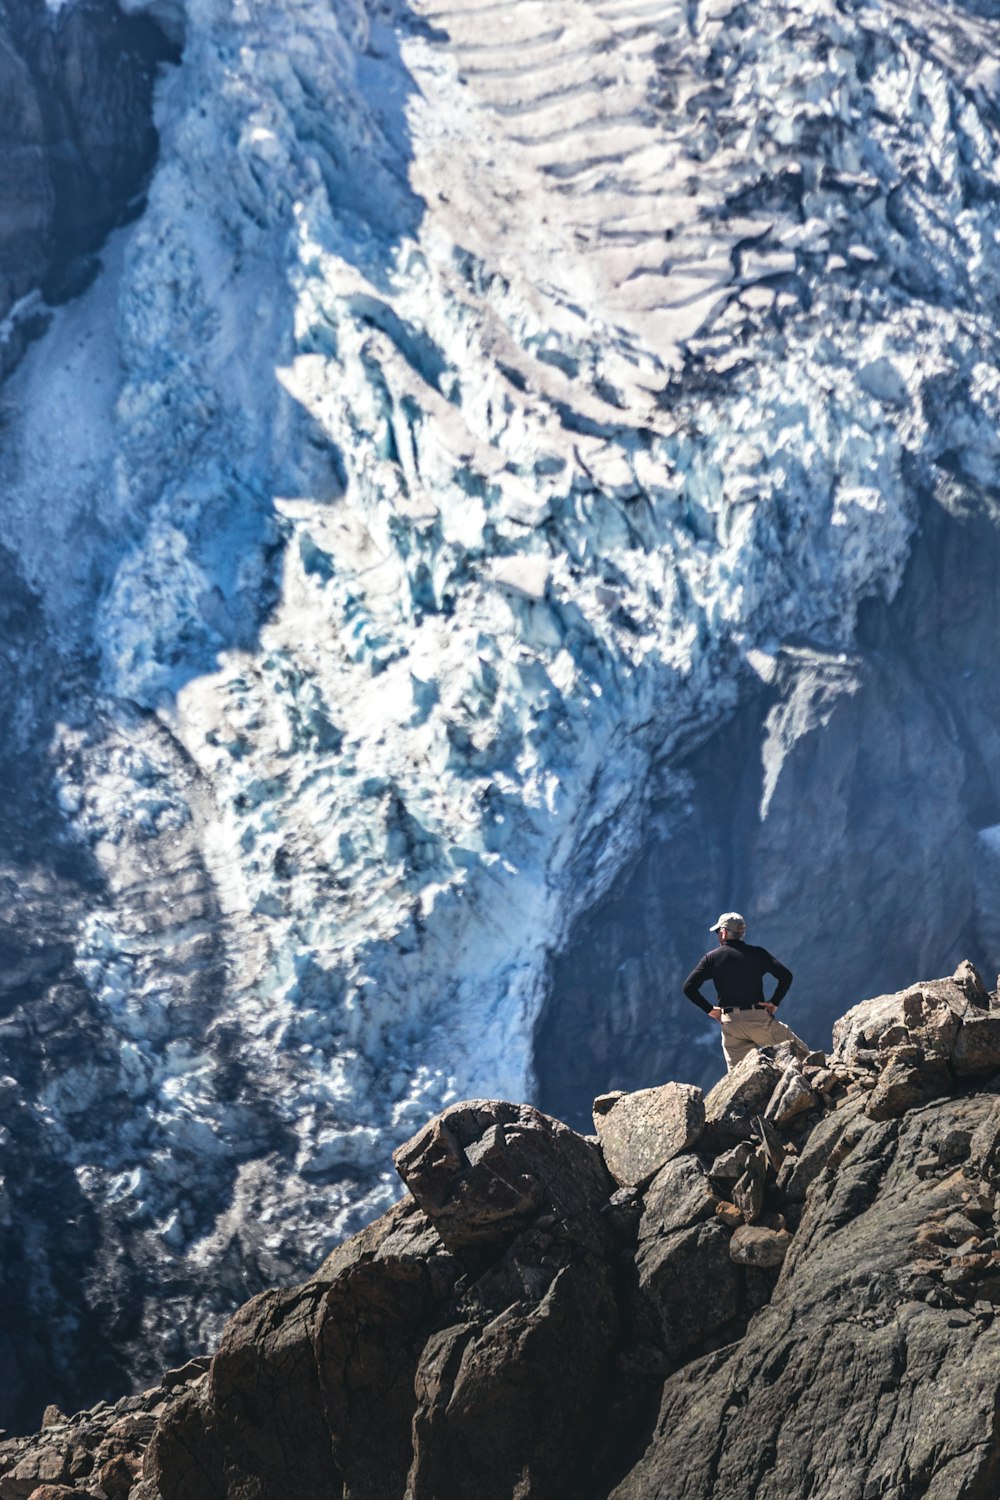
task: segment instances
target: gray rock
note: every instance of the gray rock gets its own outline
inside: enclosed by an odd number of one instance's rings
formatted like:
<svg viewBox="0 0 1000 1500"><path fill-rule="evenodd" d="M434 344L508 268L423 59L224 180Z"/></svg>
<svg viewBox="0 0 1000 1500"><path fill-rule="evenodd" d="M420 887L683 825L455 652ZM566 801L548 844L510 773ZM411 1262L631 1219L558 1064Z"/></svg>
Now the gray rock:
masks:
<svg viewBox="0 0 1000 1500"><path fill-rule="evenodd" d="M786 1126L800 1115L818 1106L819 1098L802 1074L789 1068L785 1073L774 1091L765 1108L765 1118L778 1127Z"/></svg>
<svg viewBox="0 0 1000 1500"><path fill-rule="evenodd" d="M971 1178L981 1180L993 1188L1000 1187L1000 1101L994 1100L993 1105L976 1127L969 1141L967 1171Z"/></svg>
<svg viewBox="0 0 1000 1500"><path fill-rule="evenodd" d="M767 1049L759 1049L748 1054L736 1068L719 1081L705 1098L706 1140L747 1139L752 1135L754 1117L763 1112L782 1076L782 1070Z"/></svg>
<svg viewBox="0 0 1000 1500"><path fill-rule="evenodd" d="M710 1169L710 1176L721 1181L734 1181L742 1175L745 1170L753 1149L749 1142L741 1142L716 1157Z"/></svg>
<svg viewBox="0 0 1000 1500"><path fill-rule="evenodd" d="M660 1087L623 1095L614 1101L606 1113L595 1110L594 1121L607 1167L617 1182L624 1186L637 1186L647 1182L666 1162L694 1146L701 1135L705 1119L705 1106L701 1090L685 1084L669 1083Z"/></svg>
<svg viewBox="0 0 1000 1500"><path fill-rule="evenodd" d="M636 1257L640 1303L640 1320L650 1322L661 1345L672 1361L703 1342L705 1338L734 1320L740 1309L740 1275L729 1254L729 1232L720 1224L711 1221L660 1236L654 1235L641 1239Z"/></svg>
<svg viewBox="0 0 1000 1500"><path fill-rule="evenodd" d="M867 1097L861 1096L846 1103L843 1107L828 1115L814 1126L798 1156L786 1159L778 1178L778 1185L787 1202L803 1202L809 1188L823 1170L842 1141L845 1155L867 1127L867 1120L862 1117ZM861 1124L849 1135L850 1127L862 1115Z"/></svg>
<svg viewBox="0 0 1000 1500"><path fill-rule="evenodd" d="M695 1156L685 1155L665 1164L652 1180L645 1193L643 1210L639 1231L639 1243L714 1218L720 1199L712 1189L708 1173Z"/></svg>
<svg viewBox="0 0 1000 1500"><path fill-rule="evenodd" d="M0 213L0 322L19 298L40 287L52 301L64 300L94 273L85 260L121 220L129 204L142 189L155 160L157 141L152 122L152 92L157 63L178 53L148 16L125 16L111 0L99 0L49 11L40 0L23 0L0 11L0 93L4 100L4 128L0 148L0 174L5 188Z"/></svg>
<svg viewBox="0 0 1000 1500"><path fill-rule="evenodd" d="M747 1222L751 1223L758 1218L763 1209L769 1160L766 1148L757 1149L749 1159L745 1171L733 1186L732 1193L733 1203L741 1212Z"/></svg>

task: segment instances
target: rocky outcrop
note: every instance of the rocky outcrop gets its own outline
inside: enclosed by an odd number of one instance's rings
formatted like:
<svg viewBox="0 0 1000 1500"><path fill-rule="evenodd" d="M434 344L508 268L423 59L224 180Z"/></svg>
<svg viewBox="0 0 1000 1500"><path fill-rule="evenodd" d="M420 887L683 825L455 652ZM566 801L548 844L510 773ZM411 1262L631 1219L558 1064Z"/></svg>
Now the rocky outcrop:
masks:
<svg viewBox="0 0 1000 1500"><path fill-rule="evenodd" d="M309 1283L256 1296L231 1320L216 1356L119 1405L67 1419L53 1410L37 1437L0 1444L0 1500L244 1500L609 1500L778 1500L805 1492L862 1500L874 1493L941 1500L992 1500L1000 1483L1000 1241L1000 1051L990 1041L1000 1004L965 967L950 978L863 1003L843 1017L830 1058L783 1047L750 1055L704 1103L705 1120L682 1146L684 1109L701 1116L702 1101L661 1089L596 1102L599 1123L622 1111L623 1135L585 1139L529 1106L479 1099L450 1106L394 1154L408 1192L391 1211L333 1252ZM629 1169L609 1172L604 1150Z"/></svg>
<svg viewBox="0 0 1000 1500"><path fill-rule="evenodd" d="M42 1429L37 1436L0 1442L0 1500L64 1500L64 1496L86 1496L106 1500L124 1500L135 1488L141 1467L143 1453L162 1414L203 1383L210 1361L206 1356L163 1375L158 1384L138 1394L68 1417L52 1405L45 1412Z"/></svg>

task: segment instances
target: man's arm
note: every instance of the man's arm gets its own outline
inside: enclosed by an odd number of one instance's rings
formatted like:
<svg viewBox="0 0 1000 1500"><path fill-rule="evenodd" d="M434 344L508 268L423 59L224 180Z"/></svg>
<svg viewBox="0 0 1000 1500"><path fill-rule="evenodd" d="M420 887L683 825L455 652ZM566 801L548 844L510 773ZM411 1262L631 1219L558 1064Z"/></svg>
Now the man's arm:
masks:
<svg viewBox="0 0 1000 1500"><path fill-rule="evenodd" d="M792 983L793 977L792 972L778 961L767 952L765 971L777 979L777 987L767 1003L777 1007L788 991Z"/></svg>
<svg viewBox="0 0 1000 1500"><path fill-rule="evenodd" d="M687 998L700 1008L705 1014L711 1014L713 1006L700 992L701 985L707 981L711 973L711 962L706 953L684 982L683 991Z"/></svg>

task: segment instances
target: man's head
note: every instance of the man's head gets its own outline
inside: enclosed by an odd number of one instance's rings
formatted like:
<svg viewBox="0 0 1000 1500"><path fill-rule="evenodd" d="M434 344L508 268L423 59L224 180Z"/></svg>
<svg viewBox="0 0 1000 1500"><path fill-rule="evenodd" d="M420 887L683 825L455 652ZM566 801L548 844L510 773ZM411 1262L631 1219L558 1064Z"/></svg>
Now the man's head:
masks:
<svg viewBox="0 0 1000 1500"><path fill-rule="evenodd" d="M724 942L727 938L734 939L742 939L746 930L746 923L741 914L734 912L728 912L722 914L710 929L718 935L720 942Z"/></svg>

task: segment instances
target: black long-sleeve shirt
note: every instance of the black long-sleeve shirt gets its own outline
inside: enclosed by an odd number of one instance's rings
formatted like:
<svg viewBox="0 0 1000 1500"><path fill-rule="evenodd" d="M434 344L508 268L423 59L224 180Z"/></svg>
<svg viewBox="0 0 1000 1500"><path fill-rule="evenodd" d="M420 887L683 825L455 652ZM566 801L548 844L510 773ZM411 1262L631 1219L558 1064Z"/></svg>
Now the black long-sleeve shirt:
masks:
<svg viewBox="0 0 1000 1500"><path fill-rule="evenodd" d="M765 973L775 977L778 982L770 1002L778 1006L792 983L793 974L762 947L750 945L739 939L727 938L722 945L706 953L688 977L683 986L685 995L707 1014L713 1006L701 993L701 986L712 979L718 998L717 1003L723 1007L750 1008L764 1002L763 981Z"/></svg>

